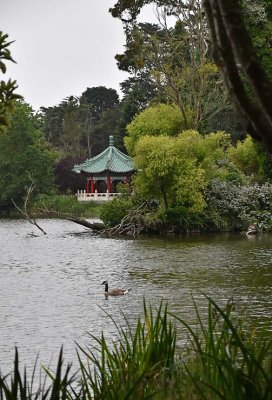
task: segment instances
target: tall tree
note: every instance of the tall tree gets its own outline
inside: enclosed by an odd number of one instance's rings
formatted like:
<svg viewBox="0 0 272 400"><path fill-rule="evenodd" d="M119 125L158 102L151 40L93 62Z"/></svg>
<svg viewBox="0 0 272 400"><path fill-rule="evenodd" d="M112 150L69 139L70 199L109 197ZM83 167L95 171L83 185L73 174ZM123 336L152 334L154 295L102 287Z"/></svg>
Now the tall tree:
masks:
<svg viewBox="0 0 272 400"><path fill-rule="evenodd" d="M102 113L103 112L116 107L119 105L119 98L118 94L115 89L107 88L103 86L88 88L82 93L80 99L80 103L89 105L91 109L91 113L95 120L99 119Z"/></svg>
<svg viewBox="0 0 272 400"><path fill-rule="evenodd" d="M158 94L162 99L163 95L165 100L173 102L179 107L185 120L186 128L201 128L216 114L229 107L229 103L218 68L212 60L207 40L208 34L205 17L202 9L200 0L188 0L184 2L173 1L138 1L118 2L111 11L113 16L117 16L123 21L126 34L126 49L124 54L116 56L118 67L132 73L139 71L145 71L156 86ZM143 5L150 3L157 4L157 12L158 24L138 23L136 18ZM168 25L168 15L176 19L174 27ZM187 122L187 112L191 116L192 110L194 114L194 119Z"/></svg>
<svg viewBox="0 0 272 400"><path fill-rule="evenodd" d="M61 104L64 110L60 132L60 138L66 155L80 156L83 151L81 144L82 134L83 136L83 131L81 127L81 122L79 119L79 115L78 111L79 107L79 100L72 95L64 100Z"/></svg>
<svg viewBox="0 0 272 400"><path fill-rule="evenodd" d="M116 128L119 117L119 96L115 89L100 86L98 87L87 88L82 94L80 98L80 109L84 109L87 114L87 118L85 126L87 134L89 153L89 157L92 157L102 151L106 147L108 146L108 139L109 135L116 134Z"/></svg>

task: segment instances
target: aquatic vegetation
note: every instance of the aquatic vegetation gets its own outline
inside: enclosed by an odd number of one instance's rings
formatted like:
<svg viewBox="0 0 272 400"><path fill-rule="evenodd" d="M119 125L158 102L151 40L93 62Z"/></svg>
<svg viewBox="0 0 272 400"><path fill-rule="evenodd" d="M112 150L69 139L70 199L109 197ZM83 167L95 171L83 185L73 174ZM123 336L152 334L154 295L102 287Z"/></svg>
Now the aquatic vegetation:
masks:
<svg viewBox="0 0 272 400"><path fill-rule="evenodd" d="M230 301L223 310L212 299L207 298L208 305L207 318L200 317L196 304L195 309L198 325L194 329L184 320L168 311L167 304L162 302L156 311L144 303L143 318L139 318L134 329L126 319L125 327L116 326L118 339L109 343L103 335L100 337L90 336L92 345L85 349L78 345L79 370L72 374L71 363L64 367L62 349L61 349L55 374L45 367L47 378L40 385L38 389L34 390L34 383L37 363L29 381L25 370L20 373L18 351L15 351L14 372L9 376L0 375L0 399L20 400L47 399L117 400L134 399L187 399L236 399L259 399L267 400L272 399L272 341L265 339L263 335L245 331L241 322L235 320L232 314L233 305ZM177 335L180 325L186 329L186 345L177 345Z"/></svg>

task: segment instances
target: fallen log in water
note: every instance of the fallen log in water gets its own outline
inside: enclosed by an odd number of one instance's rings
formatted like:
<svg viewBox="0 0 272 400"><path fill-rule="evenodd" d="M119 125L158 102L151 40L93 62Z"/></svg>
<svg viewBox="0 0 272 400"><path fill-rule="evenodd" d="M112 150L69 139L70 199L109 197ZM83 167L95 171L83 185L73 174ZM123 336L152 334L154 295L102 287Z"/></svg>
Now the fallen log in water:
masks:
<svg viewBox="0 0 272 400"><path fill-rule="evenodd" d="M106 226L101 222L90 222L84 219L80 218L64 216L62 218L73 222L83 226L87 228L91 229L97 232L100 232L106 229Z"/></svg>

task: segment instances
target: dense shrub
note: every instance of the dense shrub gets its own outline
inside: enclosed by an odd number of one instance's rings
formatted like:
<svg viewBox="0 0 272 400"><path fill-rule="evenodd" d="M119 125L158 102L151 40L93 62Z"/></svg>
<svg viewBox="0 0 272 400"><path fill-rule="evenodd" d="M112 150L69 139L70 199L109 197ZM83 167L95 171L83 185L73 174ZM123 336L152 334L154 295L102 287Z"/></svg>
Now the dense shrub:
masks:
<svg viewBox="0 0 272 400"><path fill-rule="evenodd" d="M120 197L115 199L111 201L104 204L103 205L101 209L100 216L100 217L105 224L109 226L113 226L118 225L121 221L128 213L134 206L132 198L130 198L126 196L122 196Z"/></svg>
<svg viewBox="0 0 272 400"><path fill-rule="evenodd" d="M208 190L206 191L207 213L215 225L223 229L237 229L245 227L250 223L257 222L262 229L267 230L271 228L272 220L272 184L266 183L262 185L258 184L254 184L249 186L241 186L231 182L225 181L213 180L210 184Z"/></svg>
<svg viewBox="0 0 272 400"><path fill-rule="evenodd" d="M198 231L204 228L204 224L203 217L202 213L194 213L190 212L188 208L182 205L180 205L172 208L169 208L166 212L166 221L167 229L171 228L175 231L180 233L183 232L194 231Z"/></svg>

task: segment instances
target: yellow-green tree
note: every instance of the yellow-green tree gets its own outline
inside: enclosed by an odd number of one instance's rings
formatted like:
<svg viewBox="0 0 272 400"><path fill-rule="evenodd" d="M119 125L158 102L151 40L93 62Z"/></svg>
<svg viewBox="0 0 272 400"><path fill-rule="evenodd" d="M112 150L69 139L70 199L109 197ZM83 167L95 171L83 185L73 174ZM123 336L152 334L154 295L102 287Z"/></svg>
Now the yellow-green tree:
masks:
<svg viewBox="0 0 272 400"><path fill-rule="evenodd" d="M144 136L140 138L136 145L135 152L135 163L138 170L138 173L135 179L135 183L138 191L146 198L162 198L166 210L169 204L169 200L172 200L175 192L175 179L178 160L176 156L174 139L168 136L159 136Z"/></svg>
<svg viewBox="0 0 272 400"><path fill-rule="evenodd" d="M161 135L168 136L176 136L185 128L185 124L183 116L178 107L174 105L160 104L155 105L147 108L135 117L131 123L127 127L127 135L124 139L126 148L131 156L135 155L135 147L138 140L143 136L149 135L150 136L157 136Z"/></svg>
<svg viewBox="0 0 272 400"><path fill-rule="evenodd" d="M216 178L222 180L234 179L241 180L244 176L239 170L227 157L227 150L232 147L229 135L223 132L216 132L203 136L196 131L191 130L182 132L178 137L161 136L142 136L135 145L135 162L138 172L135 180L136 190L140 192L145 198L157 198L163 201L165 210L178 204L185 206L189 211L194 213L202 211L206 206L204 192L211 181Z"/></svg>
<svg viewBox="0 0 272 400"><path fill-rule="evenodd" d="M247 176L253 181L257 181L262 182L266 180L267 175L269 176L268 170L271 166L271 160L267 154L264 151L261 145L254 140L249 135L243 141L239 141L236 145L228 150L228 156L231 161Z"/></svg>

